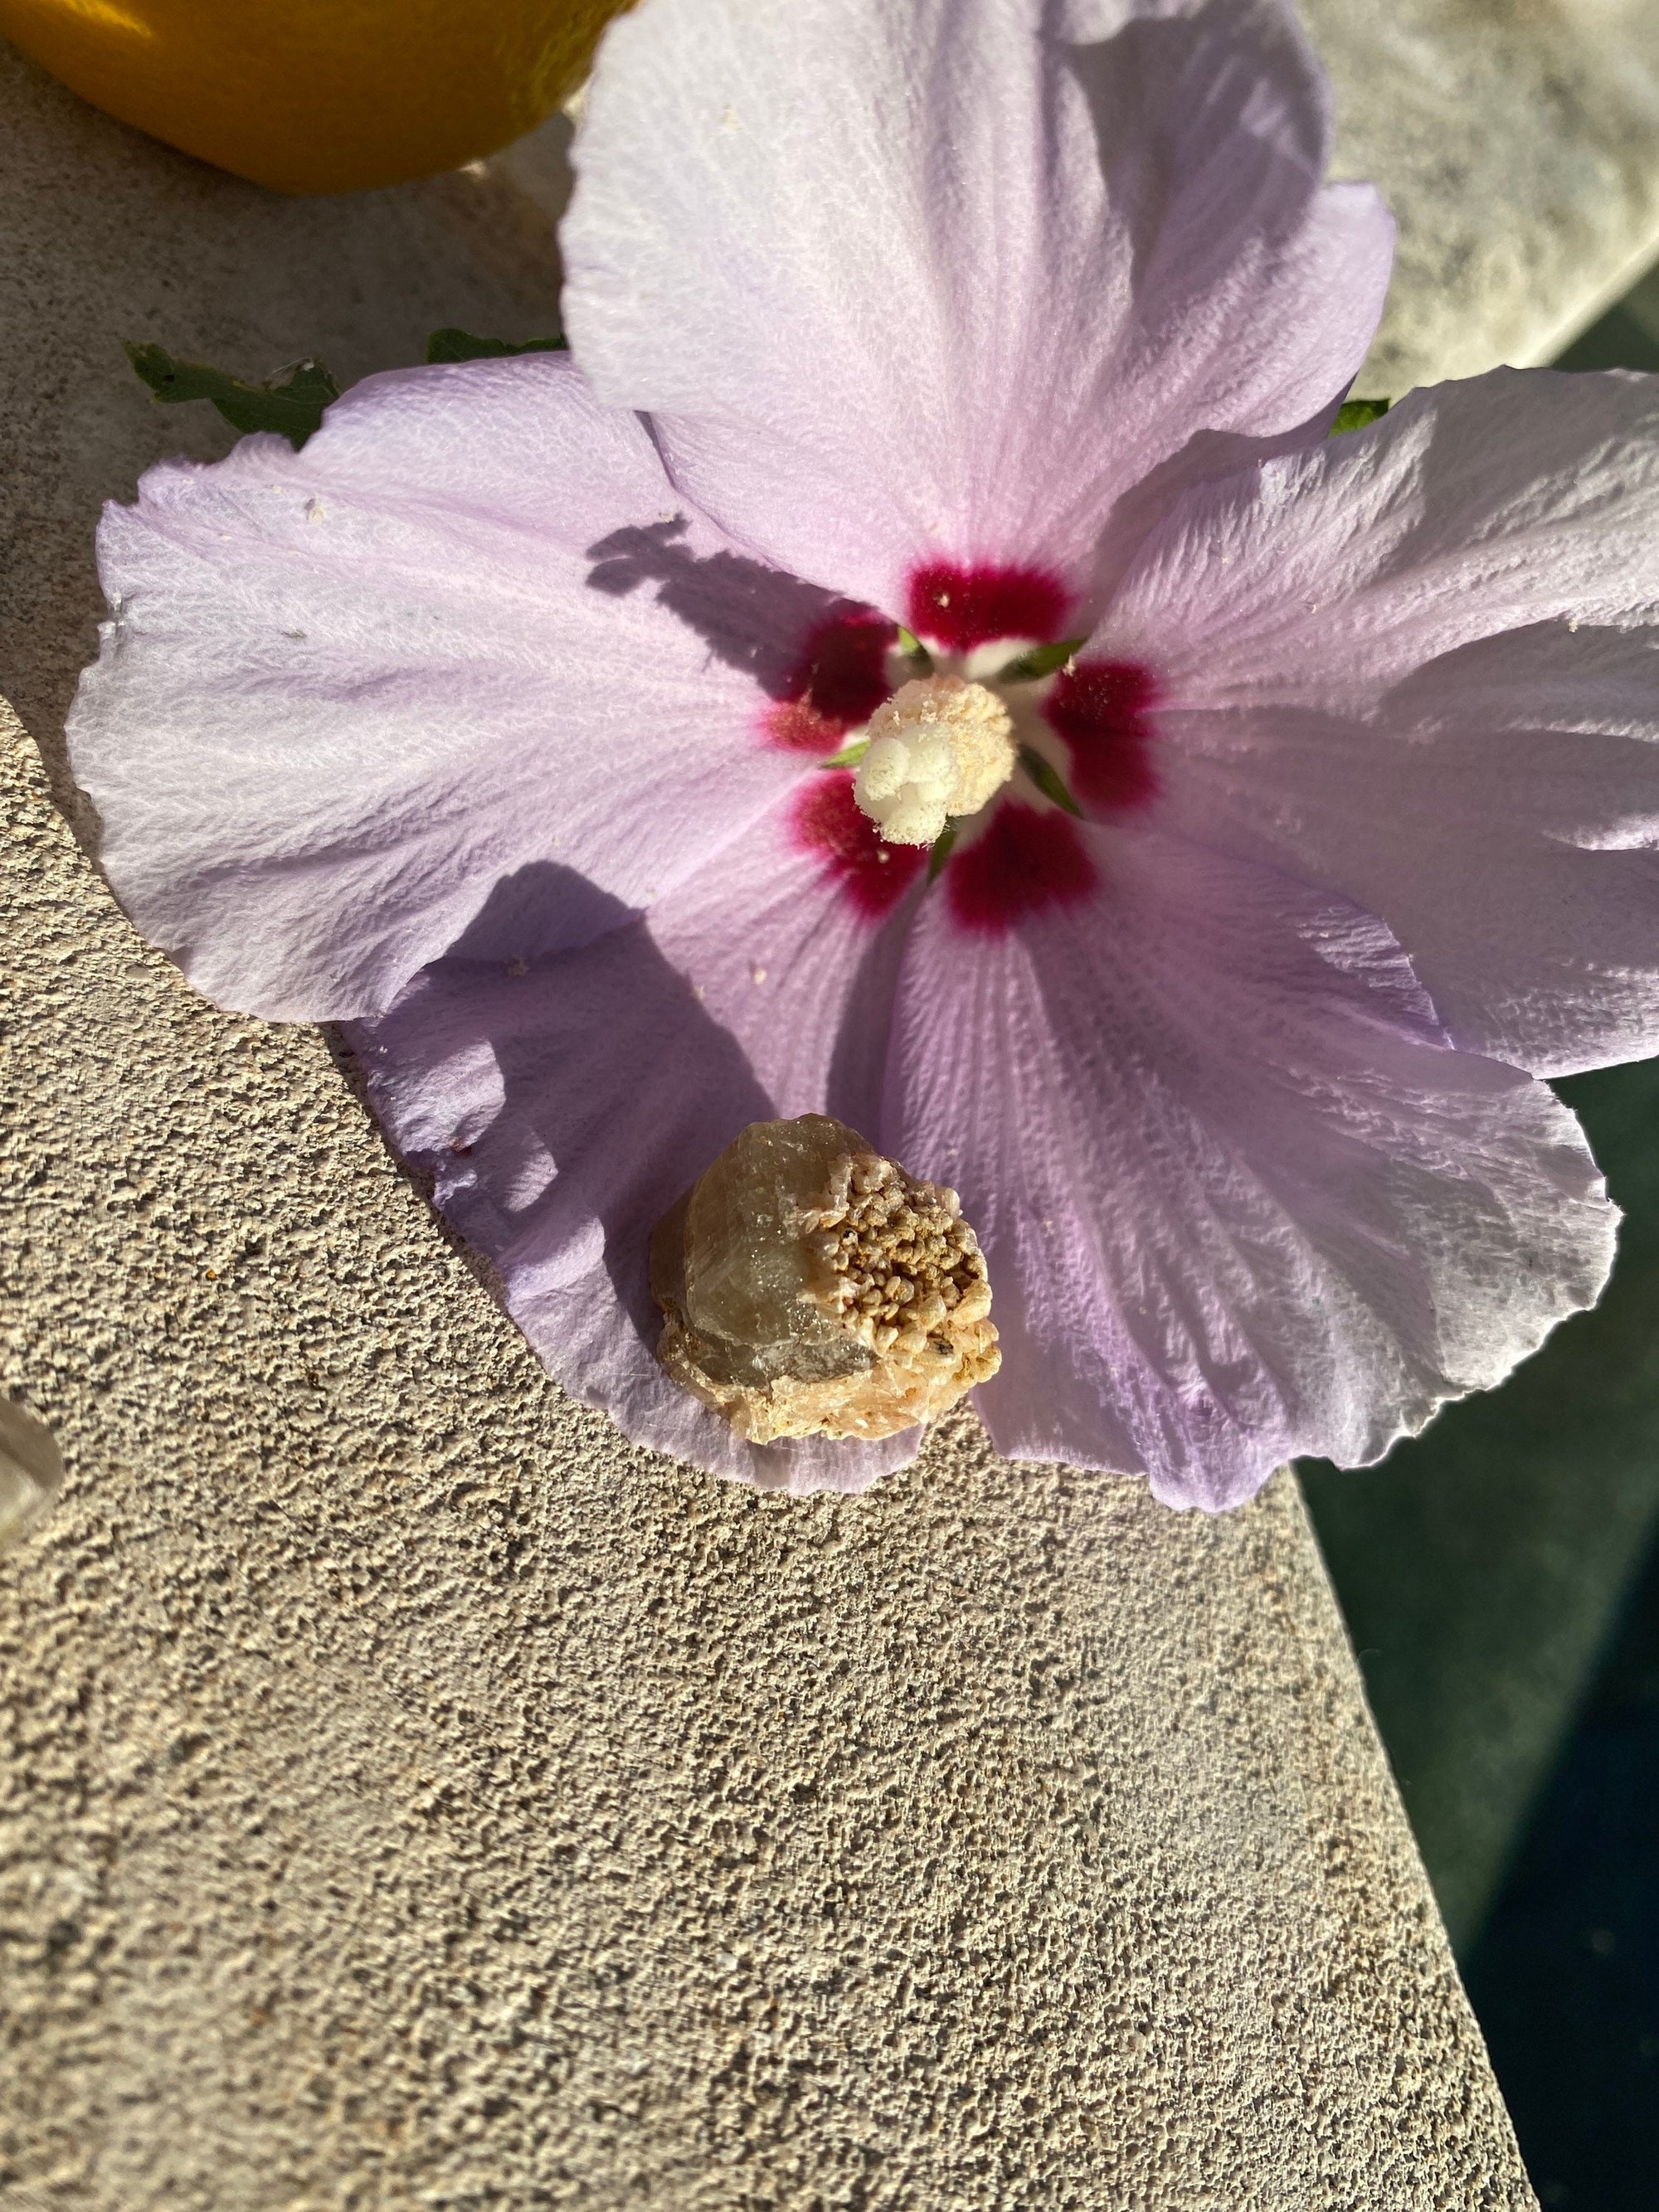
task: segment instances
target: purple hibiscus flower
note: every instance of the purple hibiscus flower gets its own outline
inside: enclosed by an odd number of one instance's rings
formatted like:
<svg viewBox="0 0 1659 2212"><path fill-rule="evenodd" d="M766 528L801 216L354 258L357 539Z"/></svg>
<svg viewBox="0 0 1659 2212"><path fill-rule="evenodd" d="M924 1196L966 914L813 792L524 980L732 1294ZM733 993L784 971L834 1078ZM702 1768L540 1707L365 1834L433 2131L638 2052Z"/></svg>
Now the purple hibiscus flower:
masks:
<svg viewBox="0 0 1659 2212"><path fill-rule="evenodd" d="M654 1220L749 1120L829 1110L918 1174L958 1188L988 1257L1005 1363L979 1406L1005 1452L1146 1474L1171 1504L1228 1506L1297 1452L1370 1460L1449 1395L1494 1382L1604 1281L1615 1221L1576 1124L1539 1079L1656 1048L1659 403L1648 380L1504 373L1413 396L1369 431L1327 437L1381 311L1392 228L1368 187L1325 185L1326 87L1281 0L647 0L609 33L591 91L564 242L573 353L385 374L348 392L302 453L255 436L216 467L160 466L100 540L112 618L71 723L76 771L102 811L108 875L135 921L219 1002L276 1018L346 1020L387 1128L477 1249L553 1374L641 1440L763 1485L860 1488L917 1442L745 1444L658 1370L646 1250Z"/></svg>

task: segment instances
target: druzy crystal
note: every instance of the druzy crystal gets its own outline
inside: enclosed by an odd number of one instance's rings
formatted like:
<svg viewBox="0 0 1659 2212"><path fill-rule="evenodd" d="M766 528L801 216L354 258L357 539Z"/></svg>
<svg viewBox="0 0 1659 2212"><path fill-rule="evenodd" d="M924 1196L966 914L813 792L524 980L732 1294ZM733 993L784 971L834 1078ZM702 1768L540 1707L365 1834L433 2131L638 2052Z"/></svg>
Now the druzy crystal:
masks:
<svg viewBox="0 0 1659 2212"><path fill-rule="evenodd" d="M839 1120L810 1115L750 1124L656 1227L651 1249L652 1291L666 1318L658 1356L672 1376L757 1443L792 1437L883 1437L938 1416L1000 1366L986 1265L954 1192L915 1179Z"/></svg>

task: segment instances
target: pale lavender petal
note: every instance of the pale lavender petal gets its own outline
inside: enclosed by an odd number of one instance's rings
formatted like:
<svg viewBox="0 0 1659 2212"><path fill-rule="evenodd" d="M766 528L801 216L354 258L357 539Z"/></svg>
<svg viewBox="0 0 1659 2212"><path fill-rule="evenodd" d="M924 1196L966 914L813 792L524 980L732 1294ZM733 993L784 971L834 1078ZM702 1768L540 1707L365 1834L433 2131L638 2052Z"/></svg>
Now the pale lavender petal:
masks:
<svg viewBox="0 0 1659 2212"><path fill-rule="evenodd" d="M113 617L70 719L72 765L103 817L102 862L139 928L219 1002L280 1018L343 1016L385 1006L413 972L451 943L504 875L538 860L563 867L560 897L544 915L545 944L579 942L595 926L593 888L640 908L743 829L799 773L799 762L764 742L759 723L825 597L734 554L668 484L647 434L635 417L598 408L568 360L543 356L374 377L345 394L300 455L277 437L247 439L216 467L169 462L146 475L137 506L106 510L99 551Z"/></svg>
<svg viewBox="0 0 1659 2212"><path fill-rule="evenodd" d="M988 1427L1005 1452L1147 1474L1165 1502L1220 1509L1249 1495L1286 1458L1314 1452L1351 1464L1374 1460L1446 1397L1496 1382L1565 1315L1593 1301L1610 1266L1615 1219L1576 1123L1541 1083L1449 1047L1407 962L1382 926L1342 901L1322 900L1274 872L1170 837L1089 831L1103 888L1092 903L1050 910L966 957L942 902L923 908L901 978L883 1141L924 1174L955 1183L987 1249L1005 1367L978 1395Z"/></svg>
<svg viewBox="0 0 1659 2212"><path fill-rule="evenodd" d="M1084 589L1112 505L1156 468L1223 434L1289 433L1331 404L1365 356L1387 284L1393 228L1369 187L1320 185L1330 125L1325 80L1282 0L649 0L607 33L575 153L580 183L563 228L567 317L579 356L605 400L651 410L674 478L740 540L770 560L902 613L908 569L922 559L1039 562Z"/></svg>
<svg viewBox="0 0 1659 2212"><path fill-rule="evenodd" d="M858 1490L915 1455L917 1431L872 1444L820 1440L753 1447L666 1379L653 1355L661 1322L647 1292L647 1243L653 1224L751 1120L824 1109L873 1131L894 977L907 909L872 924L843 896L781 808L713 866L638 918L617 910L615 927L580 949L538 956L527 933L539 899L560 896L550 871L535 867L501 888L452 954L422 974L387 1015L349 1031L392 1141L433 1180L438 1204L499 1275L507 1304L552 1374L576 1396L611 1412L629 1436L729 1476L791 1491Z"/></svg>
<svg viewBox="0 0 1659 2212"><path fill-rule="evenodd" d="M1188 493L1143 550L1098 634L1101 649L1146 659L1164 695L1158 758L1165 822L1344 893L1390 924L1458 1042L1550 1075L1659 1051L1659 378L1503 371L1413 396L1375 428Z"/></svg>

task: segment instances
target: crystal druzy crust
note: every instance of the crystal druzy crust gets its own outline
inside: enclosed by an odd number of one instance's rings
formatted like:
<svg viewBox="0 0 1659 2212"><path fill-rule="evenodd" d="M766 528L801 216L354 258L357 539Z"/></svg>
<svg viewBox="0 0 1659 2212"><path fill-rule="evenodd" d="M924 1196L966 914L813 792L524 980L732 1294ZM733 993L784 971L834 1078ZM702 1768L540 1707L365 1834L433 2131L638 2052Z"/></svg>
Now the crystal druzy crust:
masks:
<svg viewBox="0 0 1659 2212"><path fill-rule="evenodd" d="M666 1317L657 1354L669 1375L755 1443L800 1437L881 1438L939 1416L1000 1365L986 1265L955 1192L914 1179L845 1124L825 1115L750 1123L659 1224L651 1244L652 1292Z"/></svg>

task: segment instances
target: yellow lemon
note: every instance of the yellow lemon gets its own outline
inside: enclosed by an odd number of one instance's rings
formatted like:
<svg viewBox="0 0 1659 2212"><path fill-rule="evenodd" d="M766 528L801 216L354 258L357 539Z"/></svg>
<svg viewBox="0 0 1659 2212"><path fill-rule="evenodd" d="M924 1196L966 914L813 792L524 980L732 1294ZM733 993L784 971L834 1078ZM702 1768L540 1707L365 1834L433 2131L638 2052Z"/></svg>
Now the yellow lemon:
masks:
<svg viewBox="0 0 1659 2212"><path fill-rule="evenodd" d="M442 171L493 151L537 125L580 82L606 21L629 0L0 0L0 32L94 105L193 155L261 184L289 192L332 192L379 186Z"/></svg>

